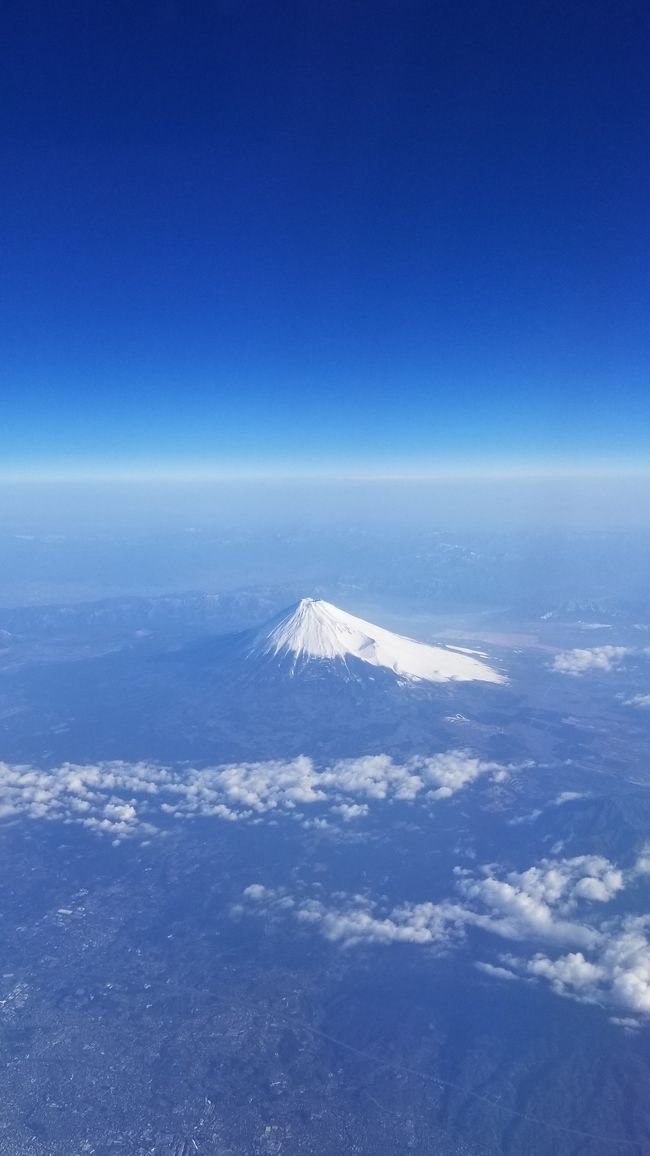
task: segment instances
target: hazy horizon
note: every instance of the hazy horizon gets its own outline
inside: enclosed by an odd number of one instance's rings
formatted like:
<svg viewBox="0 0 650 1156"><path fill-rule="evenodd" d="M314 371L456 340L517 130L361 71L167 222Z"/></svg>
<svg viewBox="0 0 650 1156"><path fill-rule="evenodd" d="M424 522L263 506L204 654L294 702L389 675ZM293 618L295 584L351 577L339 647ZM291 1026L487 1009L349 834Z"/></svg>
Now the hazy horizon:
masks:
<svg viewBox="0 0 650 1156"><path fill-rule="evenodd" d="M24 481L0 484L0 533L66 533L74 530L98 533L119 527L125 533L146 525L150 531L169 529L202 531L218 528L286 527L299 524L382 527L388 532L402 526L429 528L527 527L531 529L642 530L650 528L650 474L632 472L618 476L607 475L526 477L462 476L426 479L300 478L243 478L217 481L131 480Z"/></svg>

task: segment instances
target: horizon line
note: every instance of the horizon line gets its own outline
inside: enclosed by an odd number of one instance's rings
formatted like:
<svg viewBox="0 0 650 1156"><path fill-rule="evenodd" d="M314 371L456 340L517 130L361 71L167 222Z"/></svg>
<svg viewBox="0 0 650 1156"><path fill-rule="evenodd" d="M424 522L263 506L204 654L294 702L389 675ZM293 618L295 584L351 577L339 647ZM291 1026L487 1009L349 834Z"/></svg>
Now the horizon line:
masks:
<svg viewBox="0 0 650 1156"><path fill-rule="evenodd" d="M122 484L212 484L270 482L288 483L305 481L338 483L371 482L418 482L490 480L614 480L650 478L650 462L609 462L514 462L499 464L488 462L427 467L423 465L409 468L404 466L351 469L343 467L310 467L300 466L279 469L266 464L262 466L218 467L211 465L143 465L136 463L120 463L113 466L84 464L74 468L53 464L40 467L0 467L0 485L29 484L79 484L83 483Z"/></svg>

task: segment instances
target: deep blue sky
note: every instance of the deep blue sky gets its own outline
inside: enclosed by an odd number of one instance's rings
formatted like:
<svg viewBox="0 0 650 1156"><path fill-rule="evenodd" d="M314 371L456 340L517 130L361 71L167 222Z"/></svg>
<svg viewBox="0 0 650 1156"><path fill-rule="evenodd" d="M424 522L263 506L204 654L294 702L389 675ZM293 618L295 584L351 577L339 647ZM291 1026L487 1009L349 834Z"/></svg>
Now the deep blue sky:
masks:
<svg viewBox="0 0 650 1156"><path fill-rule="evenodd" d="M2 389L0 453L5 469L111 468L116 464L349 472L463 468L642 462L650 441L650 224L650 12L642 0L490 0L268 0L17 2L4 8L0 98L3 160L0 194Z"/></svg>

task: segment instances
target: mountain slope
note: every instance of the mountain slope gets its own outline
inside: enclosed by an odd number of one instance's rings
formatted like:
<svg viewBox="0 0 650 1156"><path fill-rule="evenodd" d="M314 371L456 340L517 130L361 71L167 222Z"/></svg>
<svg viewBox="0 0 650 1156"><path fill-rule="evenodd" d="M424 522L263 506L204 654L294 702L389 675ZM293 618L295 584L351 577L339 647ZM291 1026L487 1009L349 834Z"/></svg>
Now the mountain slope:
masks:
<svg viewBox="0 0 650 1156"><path fill-rule="evenodd" d="M462 681L504 682L505 678L471 653L452 648L428 645L400 635L356 617L321 599L304 598L300 603L283 614L271 625L256 634L249 652L251 657L264 656L290 660L293 670L311 661L347 662L355 659L371 666L385 668L401 679L435 682Z"/></svg>

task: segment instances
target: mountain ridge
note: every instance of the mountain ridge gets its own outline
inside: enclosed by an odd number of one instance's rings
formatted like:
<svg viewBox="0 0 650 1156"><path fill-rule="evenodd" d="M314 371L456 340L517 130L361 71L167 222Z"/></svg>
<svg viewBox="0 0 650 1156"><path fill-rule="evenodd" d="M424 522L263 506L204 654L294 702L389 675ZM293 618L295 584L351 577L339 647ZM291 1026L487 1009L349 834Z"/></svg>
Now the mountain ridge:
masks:
<svg viewBox="0 0 650 1156"><path fill-rule="evenodd" d="M352 658L370 666L390 671L401 680L439 683L453 681L478 681L502 684L506 679L473 652L429 644L392 632L349 613L322 599L304 598L256 633L248 650L248 658L258 657L289 660L293 672L311 662L347 663Z"/></svg>

